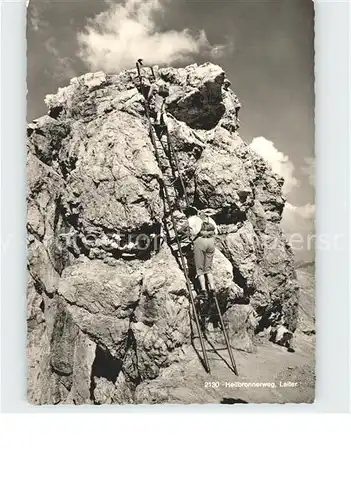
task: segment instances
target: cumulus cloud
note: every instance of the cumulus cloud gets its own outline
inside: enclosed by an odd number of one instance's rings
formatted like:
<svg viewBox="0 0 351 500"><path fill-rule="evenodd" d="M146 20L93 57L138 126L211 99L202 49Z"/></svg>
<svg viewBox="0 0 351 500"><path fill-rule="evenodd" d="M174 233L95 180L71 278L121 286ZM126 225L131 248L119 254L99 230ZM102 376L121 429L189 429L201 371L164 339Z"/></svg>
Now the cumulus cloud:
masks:
<svg viewBox="0 0 351 500"><path fill-rule="evenodd" d="M294 173L295 169L293 163L289 159L289 157L277 149L272 141L270 141L263 137L255 137L250 145L251 149L252 149L266 160L270 165L273 171L284 179L283 193L286 195L295 187L299 185L299 181L295 178Z"/></svg>
<svg viewBox="0 0 351 500"><path fill-rule="evenodd" d="M300 186L300 182L295 175L295 168L288 156L278 150L272 142L263 137L256 137L249 146L266 160L270 164L273 171L284 179L283 193L285 194L288 200L285 204L284 210L282 216L281 226L288 238L292 246L295 255L304 260L310 260L313 255L314 249L310 244L313 238L315 231L314 225L315 215L315 205L310 202L302 205L291 204L291 199L296 199L296 191L292 192L294 188ZM313 181L314 170L313 166L314 162L305 160L308 171L304 172L311 184Z"/></svg>
<svg viewBox="0 0 351 500"><path fill-rule="evenodd" d="M232 44L212 46L203 30L195 34L191 33L188 29L162 31L158 29L156 17L165 13L168 3L172 0L124 0L122 4L113 4L109 1L109 9L101 13L89 22L84 32L78 33L79 55L88 67L93 70L104 70L108 72L114 72L132 66L138 58L143 58L146 64L168 64L178 62L185 62L195 54L206 52L210 57L221 57L227 48L231 50Z"/></svg>
<svg viewBox="0 0 351 500"><path fill-rule="evenodd" d="M250 145L252 149L266 160L270 165L273 171L284 179L283 192L286 196L295 188L301 183L295 178L295 168L288 156L278 150L272 141L270 141L263 137L255 137ZM315 214L315 205L310 203L300 206L296 206L288 202L286 202L283 219L290 222L294 219L298 219L300 224L303 219L307 221L313 219ZM312 177L313 174L314 169L310 168L310 174ZM309 181L312 182L312 178L311 176ZM296 221L294 221L294 225L296 225ZM314 163L311 160L310 164Z"/></svg>
<svg viewBox="0 0 351 500"><path fill-rule="evenodd" d="M297 215L303 219L314 219L315 213L315 205L310 203L300 206L295 206L287 202L285 205L285 210Z"/></svg>

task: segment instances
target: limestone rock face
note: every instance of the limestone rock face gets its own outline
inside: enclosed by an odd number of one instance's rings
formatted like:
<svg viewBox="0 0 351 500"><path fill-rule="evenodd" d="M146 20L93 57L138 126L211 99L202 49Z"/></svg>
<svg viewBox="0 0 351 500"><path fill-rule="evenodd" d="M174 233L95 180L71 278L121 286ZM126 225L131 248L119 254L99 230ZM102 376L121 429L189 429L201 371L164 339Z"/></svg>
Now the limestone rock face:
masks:
<svg viewBox="0 0 351 500"><path fill-rule="evenodd" d="M185 74L170 68L160 70L160 77L170 84L170 96L168 105L171 113L179 120L184 122L189 126L193 128L211 129L217 124L224 115L226 110L222 94L222 89L225 78L225 74L221 67L211 64L199 66L195 65L187 68Z"/></svg>
<svg viewBox="0 0 351 500"><path fill-rule="evenodd" d="M148 402L149 386L161 388L166 375L186 361L185 354L191 347L194 324L186 282L178 258L167 205L163 197L162 182L170 173L156 161L136 70L128 70L114 76L99 72L72 79L70 85L47 97L48 115L28 124L28 397L33 404L99 404ZM196 208L213 207L219 232L214 260L214 274L218 298L232 346L252 353L256 334L274 324L283 313L291 330L296 329L298 292L292 253L279 226L285 201L282 195L282 181L264 160L251 150L238 135L240 102L233 92L222 67L207 63L179 68L161 68L157 76L170 91L167 99L168 127L190 201ZM184 246L190 278L195 279L191 251ZM212 339L223 343L223 338L214 323L211 333ZM179 228L184 222L184 214L175 214ZM145 68L144 86L147 91L150 76ZM182 196L182 186L174 186Z"/></svg>

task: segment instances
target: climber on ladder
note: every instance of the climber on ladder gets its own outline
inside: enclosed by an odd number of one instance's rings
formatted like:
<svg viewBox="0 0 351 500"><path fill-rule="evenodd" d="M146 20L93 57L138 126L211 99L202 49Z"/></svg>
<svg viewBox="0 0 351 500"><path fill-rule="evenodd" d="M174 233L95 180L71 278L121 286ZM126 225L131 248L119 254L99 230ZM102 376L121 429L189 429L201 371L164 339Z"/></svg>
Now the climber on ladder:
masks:
<svg viewBox="0 0 351 500"><path fill-rule="evenodd" d="M151 66L150 68L151 72L153 81L150 86L146 97L146 101L149 108L153 114L154 121L153 125L159 128L165 128L167 119L166 115L165 104L165 99L169 96L169 92L167 88L161 80L157 80L154 70ZM143 59L139 58L136 62L136 66L138 75L140 80L142 81L141 69L144 65L143 64Z"/></svg>
<svg viewBox="0 0 351 500"><path fill-rule="evenodd" d="M190 238L193 242L195 267L196 269L196 275L198 279L201 291L198 298L207 299L208 295L213 296L215 287L212 269L213 260L215 249L215 237L218 233L218 229L216 224L210 215L214 215L215 210L208 208L209 209L200 210L197 215L194 215L188 218L188 222L190 231ZM206 285L206 276L207 278L208 292Z"/></svg>
<svg viewBox="0 0 351 500"><path fill-rule="evenodd" d="M163 85L156 81L151 86L148 95L147 99L149 107L154 113L155 117L154 125L157 127L164 127L167 121L166 114L165 99L168 97L169 93L168 89Z"/></svg>

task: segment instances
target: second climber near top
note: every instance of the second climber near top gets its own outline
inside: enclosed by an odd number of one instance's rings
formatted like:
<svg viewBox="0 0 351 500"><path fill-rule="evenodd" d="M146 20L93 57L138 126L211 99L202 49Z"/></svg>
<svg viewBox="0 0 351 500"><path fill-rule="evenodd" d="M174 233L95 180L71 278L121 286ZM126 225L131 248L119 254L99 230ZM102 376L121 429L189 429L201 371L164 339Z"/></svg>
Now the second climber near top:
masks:
<svg viewBox="0 0 351 500"><path fill-rule="evenodd" d="M150 87L147 99L149 107L153 111L155 116L155 120L154 125L159 126L166 124L166 106L165 99L169 96L169 92L166 86L162 82L156 81L150 85Z"/></svg>

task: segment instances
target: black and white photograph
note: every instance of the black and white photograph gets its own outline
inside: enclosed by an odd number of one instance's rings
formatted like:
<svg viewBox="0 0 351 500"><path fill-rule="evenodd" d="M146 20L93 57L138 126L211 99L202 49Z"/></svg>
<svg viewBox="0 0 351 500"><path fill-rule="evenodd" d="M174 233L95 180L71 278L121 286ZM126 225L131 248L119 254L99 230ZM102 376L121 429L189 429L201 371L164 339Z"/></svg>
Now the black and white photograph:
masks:
<svg viewBox="0 0 351 500"><path fill-rule="evenodd" d="M73 405L258 404L314 403L315 399L315 274L314 9L310 0L71 0L27 0L27 254L28 276L27 299L27 399L31 405ZM317 241L327 251L331 240Z"/></svg>

